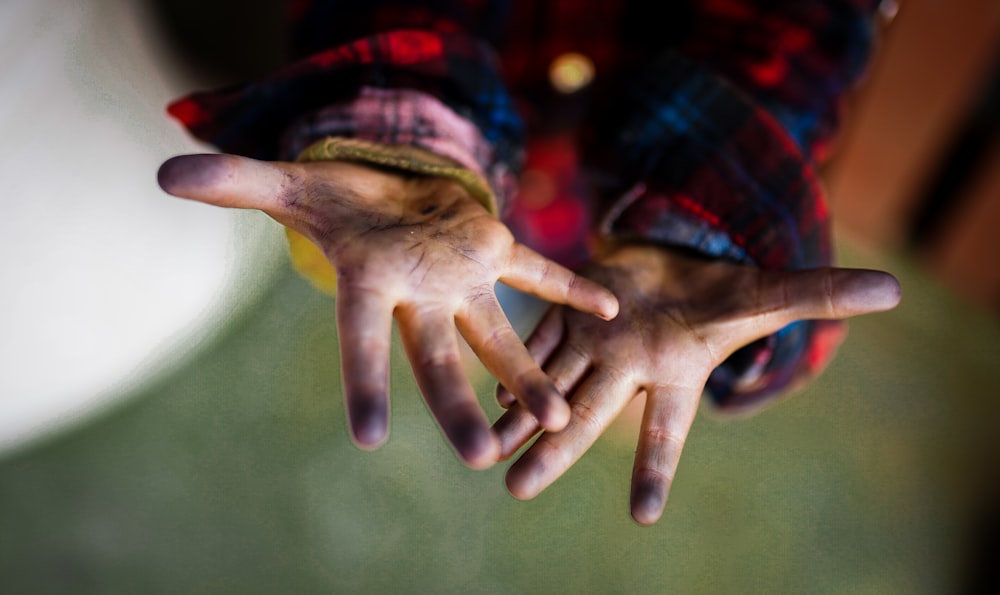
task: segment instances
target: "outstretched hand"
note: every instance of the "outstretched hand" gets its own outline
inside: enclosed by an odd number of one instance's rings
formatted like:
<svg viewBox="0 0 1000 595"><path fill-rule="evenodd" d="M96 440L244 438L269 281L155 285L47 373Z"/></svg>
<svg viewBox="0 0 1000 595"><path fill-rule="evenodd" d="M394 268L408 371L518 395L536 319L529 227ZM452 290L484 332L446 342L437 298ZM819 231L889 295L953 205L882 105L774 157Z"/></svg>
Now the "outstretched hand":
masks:
<svg viewBox="0 0 1000 595"><path fill-rule="evenodd" d="M549 310L527 342L528 349L562 391L569 396L572 414L568 426L560 432L546 432L509 468L506 479L509 492L524 500L537 495L575 463L636 395L647 394L633 470L630 505L633 518L640 524L652 524L661 516L683 447L710 372L736 350L799 319L838 319L890 309L900 301L899 283L889 274L876 271L826 268L806 271L769 271L695 257L657 246L636 245L613 248L582 273L611 289L620 298L621 314L612 321L601 321L557 306ZM522 407L502 385L497 398L510 409L496 422L503 459L511 456L540 430L530 411Z"/></svg>
<svg viewBox="0 0 1000 595"><path fill-rule="evenodd" d="M491 215L458 184L448 179L401 175L346 162L283 163L258 161L229 155L188 155L167 160L159 171L160 186L170 194L224 207L259 209L313 241L334 265L338 277L337 314L345 397L352 437L360 447L375 448L388 437L389 354L392 320L395 316L417 383L434 417L462 460L471 467L484 468L496 462L500 446L462 368L455 325L484 364L514 395L523 408L547 430L559 431L570 420L567 401L534 360L508 322L493 294L497 280L539 297L609 319L617 315L618 303L610 292L516 243L505 225Z"/></svg>

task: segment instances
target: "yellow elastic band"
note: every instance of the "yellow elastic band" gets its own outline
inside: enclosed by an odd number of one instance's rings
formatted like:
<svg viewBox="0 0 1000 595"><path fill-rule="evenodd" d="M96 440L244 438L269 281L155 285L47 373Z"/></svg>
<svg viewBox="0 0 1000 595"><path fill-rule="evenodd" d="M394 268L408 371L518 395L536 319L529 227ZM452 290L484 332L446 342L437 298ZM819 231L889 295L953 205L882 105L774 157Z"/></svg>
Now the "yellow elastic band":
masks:
<svg viewBox="0 0 1000 595"><path fill-rule="evenodd" d="M419 148L401 145L385 145L357 139L337 137L328 137L310 145L299 154L297 162L322 161L356 161L431 176L444 177L455 181L492 214L496 215L498 211L496 200L487 182L475 172L462 167L449 159ZM286 232L291 260L294 269L321 291L332 296L336 294L336 272L321 250L306 237L286 227Z"/></svg>

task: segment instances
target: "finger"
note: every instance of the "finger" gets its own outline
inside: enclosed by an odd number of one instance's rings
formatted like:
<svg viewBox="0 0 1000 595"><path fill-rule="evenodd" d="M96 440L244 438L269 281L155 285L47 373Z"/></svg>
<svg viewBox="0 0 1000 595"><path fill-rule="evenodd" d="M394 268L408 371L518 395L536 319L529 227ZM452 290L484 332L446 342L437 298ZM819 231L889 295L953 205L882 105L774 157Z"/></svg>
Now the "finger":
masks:
<svg viewBox="0 0 1000 595"><path fill-rule="evenodd" d="M506 485L511 494L518 499L529 499L534 497L568 470L598 438L637 393L634 384L621 374L603 368L586 379L571 402L572 415L569 423L565 429L557 433L543 433L527 451L511 466L506 475Z"/></svg>
<svg viewBox="0 0 1000 595"><path fill-rule="evenodd" d="M565 341L550 357L545 367L545 371L552 380L558 390L564 395L568 395L572 393L584 375L590 368L592 364L591 356L587 350L570 341Z"/></svg>
<svg viewBox="0 0 1000 595"><path fill-rule="evenodd" d="M389 406L388 396L389 380L389 361L393 304L379 294L342 285L336 301L344 392L350 430L355 443L361 448L375 448L385 441L388 434Z"/></svg>
<svg viewBox="0 0 1000 595"><path fill-rule="evenodd" d="M461 459L470 467L480 469L488 467L496 461L499 451L499 443L477 401L473 390L461 366L459 349L451 317L443 312L414 312L401 311L398 317L401 337L419 387L432 414Z"/></svg>
<svg viewBox="0 0 1000 595"><path fill-rule="evenodd" d="M496 298L491 293L478 298L456 317L458 328L472 349L491 373L513 393L529 412L533 414L543 428L554 431L560 431L569 420L569 407L562 395L528 351L509 323Z"/></svg>
<svg viewBox="0 0 1000 595"><path fill-rule="evenodd" d="M591 366L591 359L586 351L573 344L564 343L550 358L546 365L545 370L561 395L570 395ZM521 407L509 417L505 414L494 426L501 444L501 460L510 457L541 429L531 413Z"/></svg>
<svg viewBox="0 0 1000 595"><path fill-rule="evenodd" d="M515 402L494 424L493 429L499 439L500 445L499 460L506 460L512 456L535 435L541 430L535 417L520 404Z"/></svg>
<svg viewBox="0 0 1000 595"><path fill-rule="evenodd" d="M158 182L162 189L172 195L224 207L259 209L273 215L282 213L298 182L295 165L261 161L227 154L196 154L173 157L162 164L158 173Z"/></svg>
<svg viewBox="0 0 1000 595"><path fill-rule="evenodd" d="M805 319L839 319L891 309L899 303L901 294L899 283L891 274L880 271L856 269L822 268L802 271L761 271L753 303L746 305L746 315L738 317L737 328L726 331L735 342L741 344L774 333L792 322Z"/></svg>
<svg viewBox="0 0 1000 595"><path fill-rule="evenodd" d="M507 271L499 280L514 288L531 294L554 303L565 304L578 310L596 315L606 320L612 319L618 314L619 305L616 297L606 288L575 273L520 244L514 244Z"/></svg>
<svg viewBox="0 0 1000 595"><path fill-rule="evenodd" d="M686 438L694 419L702 390L698 388L670 386L656 386L647 390L647 398L642 421L633 471L630 504L632 517L638 524L647 525L655 523L662 514Z"/></svg>
<svg viewBox="0 0 1000 595"><path fill-rule="evenodd" d="M526 342L525 347L536 363L542 366L562 339L564 332L564 325L562 315L562 309L558 307L552 307L547 311ZM497 385L496 396L500 405L506 408L516 403L516 398L502 383Z"/></svg>

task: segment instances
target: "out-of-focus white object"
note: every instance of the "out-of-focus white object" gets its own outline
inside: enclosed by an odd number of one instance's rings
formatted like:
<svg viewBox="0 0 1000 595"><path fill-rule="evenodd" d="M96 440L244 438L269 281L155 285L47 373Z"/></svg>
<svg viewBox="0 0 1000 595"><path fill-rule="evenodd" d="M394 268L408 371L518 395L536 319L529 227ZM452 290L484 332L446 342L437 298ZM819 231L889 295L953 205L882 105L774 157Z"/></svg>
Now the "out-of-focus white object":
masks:
<svg viewBox="0 0 1000 595"><path fill-rule="evenodd" d="M191 90L137 2L126 0L7 0L0 3L0 261L0 453L85 418L188 357L240 306L250 303L281 263L280 234L263 215L234 213L166 196L155 184L157 165L172 154L203 151L163 112L168 100Z"/></svg>

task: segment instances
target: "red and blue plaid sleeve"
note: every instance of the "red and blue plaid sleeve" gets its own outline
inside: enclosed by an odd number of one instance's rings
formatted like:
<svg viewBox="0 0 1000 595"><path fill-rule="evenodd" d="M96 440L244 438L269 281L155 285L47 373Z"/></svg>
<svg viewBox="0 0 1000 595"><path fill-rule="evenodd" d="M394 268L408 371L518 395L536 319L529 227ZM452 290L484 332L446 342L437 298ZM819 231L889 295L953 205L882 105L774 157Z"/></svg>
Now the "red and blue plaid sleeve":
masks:
<svg viewBox="0 0 1000 595"><path fill-rule="evenodd" d="M500 79L495 55L488 45L463 33L416 30L394 30L356 39L309 56L259 80L216 91L192 94L170 105L168 111L194 135L226 152L262 159L292 158L308 139L323 134L364 137L377 143L413 145L442 153L479 172L493 185L499 201L510 192L510 179L522 156L522 124Z"/></svg>
<svg viewBox="0 0 1000 595"><path fill-rule="evenodd" d="M695 13L691 35L678 49L688 56L710 67L752 97L755 102L770 113L813 161L822 161L827 157L829 142L837 132L845 95L855 85L867 66L875 37L876 17L881 0L709 0L694 3Z"/></svg>
<svg viewBox="0 0 1000 595"><path fill-rule="evenodd" d="M217 92L192 95L172 105L169 110L198 137L226 151L267 159L288 155L322 135L356 136L390 144L411 144L449 156L485 175L501 200L511 194L508 184L521 161L522 123L505 88L492 46L500 50L509 80L522 105L532 106L530 122L565 121L565 103L589 95L600 111L581 121L579 130L598 190L596 210L601 233L693 249L709 256L773 269L798 269L827 265L831 260L828 214L815 169L837 127L842 97L860 76L871 49L877 2L870 0L694 0L655 6L640 1L609 3L598 0L380 0L365 4L340 0L298 0L289 3L295 18L294 45L306 58L256 82ZM740 351L713 374L708 387L717 404L725 408L748 409L817 373L831 356L843 325L804 321ZM562 99L545 89L548 61L564 51L590 52L599 71L592 90ZM662 9L671 14L665 21L653 13Z"/></svg>
<svg viewBox="0 0 1000 595"><path fill-rule="evenodd" d="M711 0L693 3L688 36L644 68L615 102L605 129L597 133L594 153L602 186L602 232L621 238L634 238L692 249L710 256L772 269L804 269L831 264L829 217L814 165L835 130L843 95L860 75L872 43L875 2ZM791 325L776 335L744 348L713 373L708 388L716 403L726 409L748 410L816 375L828 362L843 333L843 324L811 321Z"/></svg>

